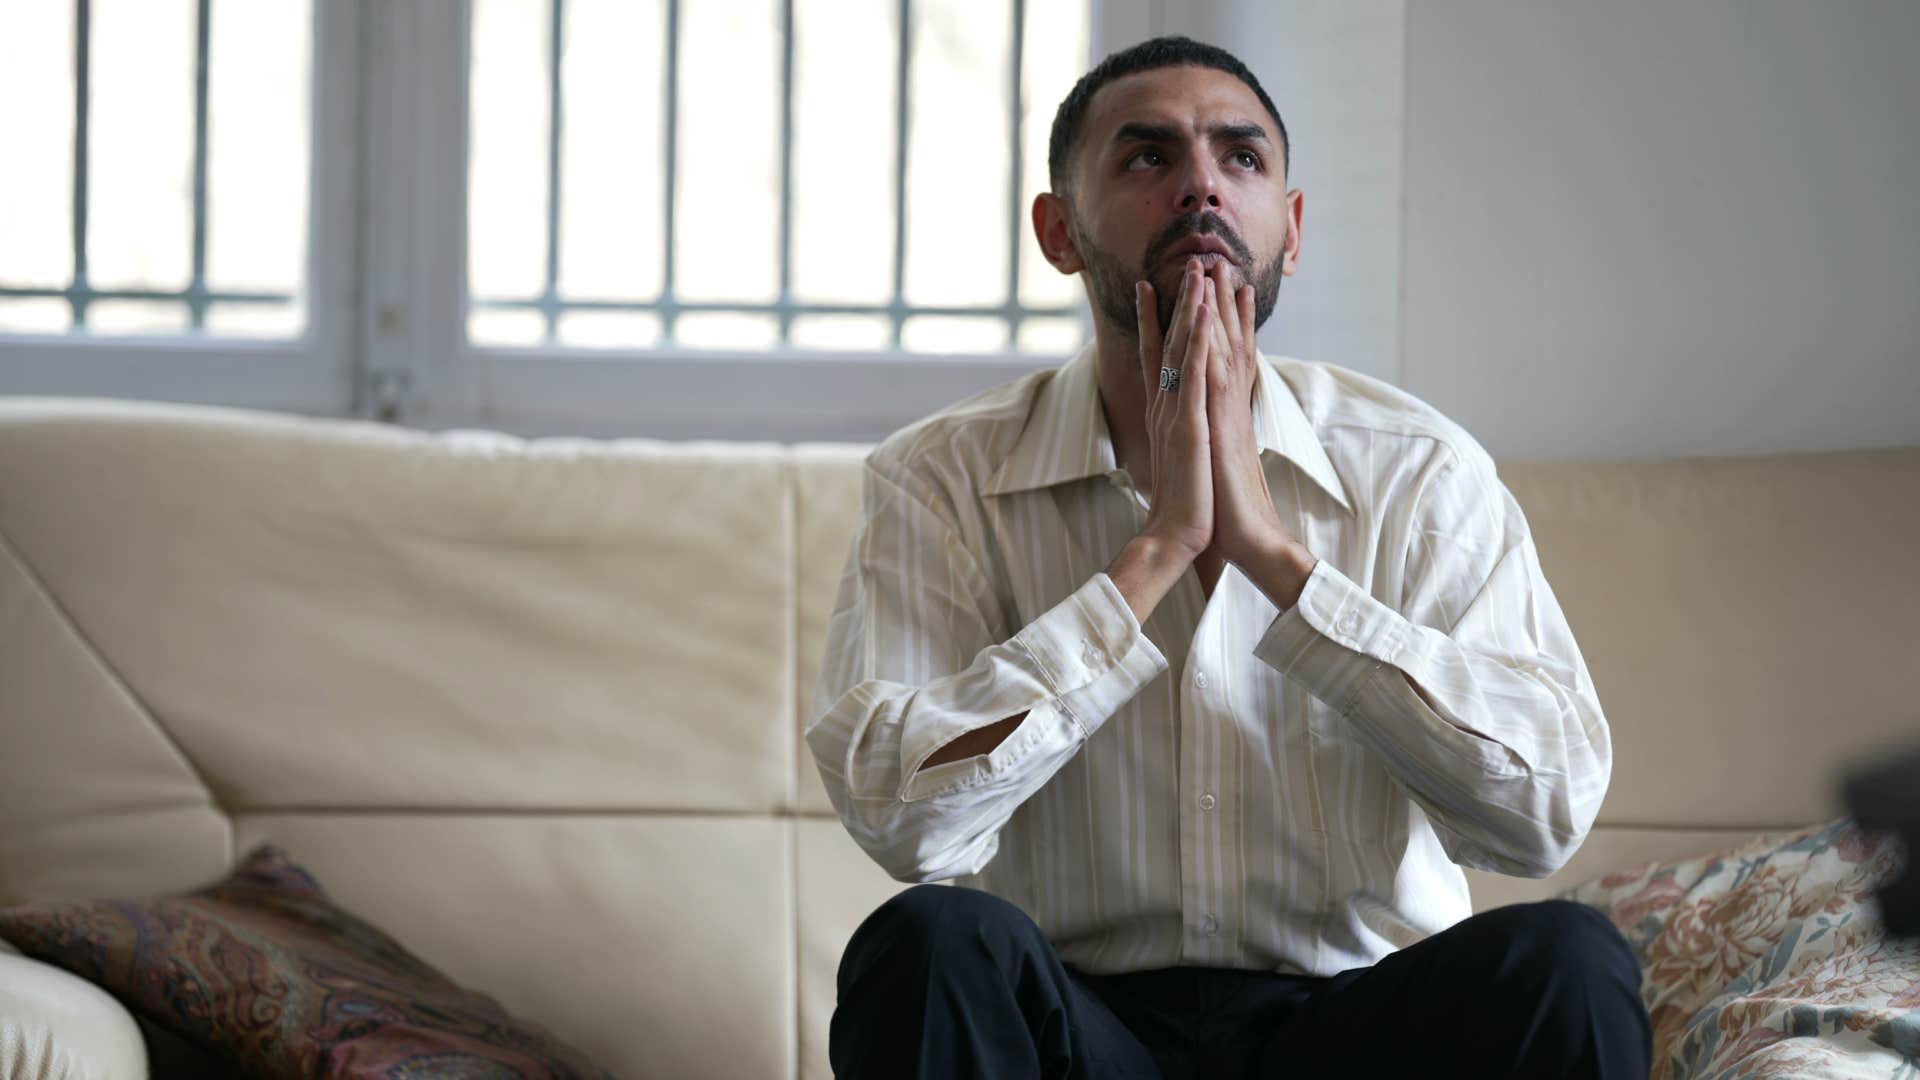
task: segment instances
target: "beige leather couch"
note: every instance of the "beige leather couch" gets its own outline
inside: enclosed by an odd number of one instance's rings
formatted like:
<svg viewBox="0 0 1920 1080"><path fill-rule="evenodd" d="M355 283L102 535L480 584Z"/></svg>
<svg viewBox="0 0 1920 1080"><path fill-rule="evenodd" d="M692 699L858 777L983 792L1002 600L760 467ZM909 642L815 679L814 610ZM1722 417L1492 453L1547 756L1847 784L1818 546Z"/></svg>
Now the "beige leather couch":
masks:
<svg viewBox="0 0 1920 1080"><path fill-rule="evenodd" d="M822 1078L837 956L857 922L896 888L842 833L799 736L857 509L862 446L523 439L486 431L426 432L257 412L86 399L10 398L0 410L0 901L178 891L211 880L260 840L280 842L334 894L455 977L550 1027L624 1077ZM1583 648L1613 730L1617 766L1599 824L1569 867L1544 882L1470 874L1478 908L1535 897L1607 869L1832 817L1839 768L1907 731L1920 601L1920 447L1887 451L1631 464L1502 464L1502 475L1529 515L1545 568ZM118 1004L37 961L0 955L0 1031L55 1032L38 1066L15 1054L17 1075L141 1076L140 1042Z"/></svg>

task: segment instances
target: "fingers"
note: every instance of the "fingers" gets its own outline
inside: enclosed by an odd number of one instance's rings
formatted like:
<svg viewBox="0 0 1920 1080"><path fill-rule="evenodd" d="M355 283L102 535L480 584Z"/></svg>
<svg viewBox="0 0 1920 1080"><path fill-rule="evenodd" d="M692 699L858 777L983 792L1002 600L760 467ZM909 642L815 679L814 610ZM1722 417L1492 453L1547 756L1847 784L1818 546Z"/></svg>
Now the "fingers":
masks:
<svg viewBox="0 0 1920 1080"><path fill-rule="evenodd" d="M1224 316L1213 320L1214 330L1207 377L1218 380L1216 385L1224 390L1238 386L1241 375L1239 369L1242 359L1230 340L1231 326L1237 320L1236 307L1228 307Z"/></svg>
<svg viewBox="0 0 1920 1080"><path fill-rule="evenodd" d="M1219 351L1222 331L1215 307L1207 295L1208 289L1196 288L1197 299L1192 331L1187 341L1182 344L1184 353L1181 366L1183 376L1179 392L1181 408L1203 420L1206 414L1209 361L1210 354Z"/></svg>
<svg viewBox="0 0 1920 1080"><path fill-rule="evenodd" d="M1244 333L1240 318L1240 307L1230 280L1229 264L1223 259L1215 264L1208 276L1220 324L1225 332L1227 343L1232 351L1231 358L1236 360L1240 355Z"/></svg>
<svg viewBox="0 0 1920 1080"><path fill-rule="evenodd" d="M1157 297L1150 282L1141 279L1135 286L1137 327L1142 374L1149 402L1157 389L1159 360L1163 354L1163 340L1157 312Z"/></svg>
<svg viewBox="0 0 1920 1080"><path fill-rule="evenodd" d="M1186 266L1171 328L1165 344L1161 365L1172 367L1182 367L1193 333L1194 323L1205 290L1201 286L1200 265L1198 259L1190 259Z"/></svg>
<svg viewBox="0 0 1920 1080"><path fill-rule="evenodd" d="M1149 281L1136 282L1136 315L1141 347L1140 358L1143 384L1150 411L1160 392L1159 370L1175 352L1166 339L1182 332L1185 325L1185 302L1191 290L1189 286L1190 275L1183 273L1176 297L1173 315L1169 326L1163 330L1159 325L1156 293Z"/></svg>

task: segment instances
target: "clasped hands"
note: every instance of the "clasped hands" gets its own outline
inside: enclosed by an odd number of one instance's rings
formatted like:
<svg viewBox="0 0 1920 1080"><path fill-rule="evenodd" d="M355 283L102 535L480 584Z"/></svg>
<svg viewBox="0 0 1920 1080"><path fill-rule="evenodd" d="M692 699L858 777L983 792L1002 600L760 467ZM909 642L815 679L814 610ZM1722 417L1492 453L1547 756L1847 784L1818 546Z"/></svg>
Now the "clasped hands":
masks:
<svg viewBox="0 0 1920 1080"><path fill-rule="evenodd" d="M1162 332L1153 285L1141 280L1135 287L1141 371L1146 397L1151 462L1148 531L1174 543L1197 559L1211 552L1238 566L1258 582L1273 581L1276 566L1296 571L1314 560L1280 521L1269 491L1254 429L1251 404L1257 358L1253 286L1231 287L1229 262L1220 258L1208 272L1196 256L1187 260L1169 326ZM1161 366L1181 369L1178 390L1164 391L1159 386ZM1280 589L1298 595L1297 587Z"/></svg>

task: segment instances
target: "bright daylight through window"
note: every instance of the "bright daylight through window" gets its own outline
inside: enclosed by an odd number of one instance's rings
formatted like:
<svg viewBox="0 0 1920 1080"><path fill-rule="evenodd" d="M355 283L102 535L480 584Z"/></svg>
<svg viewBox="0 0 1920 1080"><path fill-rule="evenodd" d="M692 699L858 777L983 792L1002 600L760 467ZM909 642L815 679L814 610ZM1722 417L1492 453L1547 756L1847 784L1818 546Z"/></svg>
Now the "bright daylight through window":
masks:
<svg viewBox="0 0 1920 1080"><path fill-rule="evenodd" d="M1087 0L728 0L475 0L471 57L468 232L469 336L478 345L873 350L944 353L1069 353L1085 338L1084 301L1074 278L1058 274L1036 251L1026 208L1046 183L1046 140L1055 107L1087 64Z"/></svg>
<svg viewBox="0 0 1920 1080"><path fill-rule="evenodd" d="M8 167L0 169L0 334L174 335L189 334L283 339L301 336L306 326L312 7L304 0L235 3L206 0L35 0L0 4L0 99L7 103L3 126Z"/></svg>

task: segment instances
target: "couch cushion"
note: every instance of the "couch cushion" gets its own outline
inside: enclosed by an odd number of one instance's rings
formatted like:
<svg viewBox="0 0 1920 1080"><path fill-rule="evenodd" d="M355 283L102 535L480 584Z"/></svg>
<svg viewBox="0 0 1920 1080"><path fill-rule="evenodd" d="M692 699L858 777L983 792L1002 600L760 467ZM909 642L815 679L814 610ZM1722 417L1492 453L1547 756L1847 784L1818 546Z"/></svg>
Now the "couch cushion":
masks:
<svg viewBox="0 0 1920 1080"><path fill-rule="evenodd" d="M0 534L0 908L27 900L168 891L192 887L227 870L232 829L192 764L65 615L58 604Z"/></svg>
<svg viewBox="0 0 1920 1080"><path fill-rule="evenodd" d="M791 632L792 523L785 452L775 444L667 443L651 440L527 439L485 431L419 432L363 421L318 420L245 410L68 399L0 400L0 533L228 810L346 807L491 807L769 811L789 804L795 775Z"/></svg>
<svg viewBox="0 0 1920 1080"><path fill-rule="evenodd" d="M133 1016L104 989L59 967L18 954L6 941L0 941L0 1078L7 1080L131 1080L147 1075L148 1062L139 1028Z"/></svg>
<svg viewBox="0 0 1920 1080"><path fill-rule="evenodd" d="M1652 1021L1656 1077L1892 1075L1920 1044L1920 939L1892 940L1885 935L1872 891L1897 873L1907 855L1893 834L1863 832L1851 819L1841 819L1789 833L1761 835L1704 856L1657 861L1616 871L1567 891L1564 896L1602 909L1625 935L1644 973L1642 992Z"/></svg>
<svg viewBox="0 0 1920 1080"><path fill-rule="evenodd" d="M1650 462L1533 464L1501 463L1500 474L1522 506L1539 548L1540 562L1583 651L1612 732L1615 766L1599 824L1683 828L1789 828L1838 815L1841 772L1860 758L1906 745L1917 725L1907 671L1920 651L1920 577L1910 566L1920 528L1920 447L1900 449Z"/></svg>
<svg viewBox="0 0 1920 1080"><path fill-rule="evenodd" d="M380 1077L419 1072L533 1076L562 1080L610 1076L536 1026L513 1018L487 997L460 987L414 956L390 936L334 904L312 878L273 846L262 846L223 880L183 895L128 900L52 902L0 910L0 934L40 959L61 965L107 988L156 1022L248 1071L269 1075L333 1074Z"/></svg>
<svg viewBox="0 0 1920 1080"><path fill-rule="evenodd" d="M235 821L243 845L273 841L314 872L340 902L393 934L417 955L461 983L498 999L513 1014L537 1021L620 1077L787 1077L793 1061L795 964L793 876L789 822L748 815L449 814L373 812L245 815Z"/></svg>

